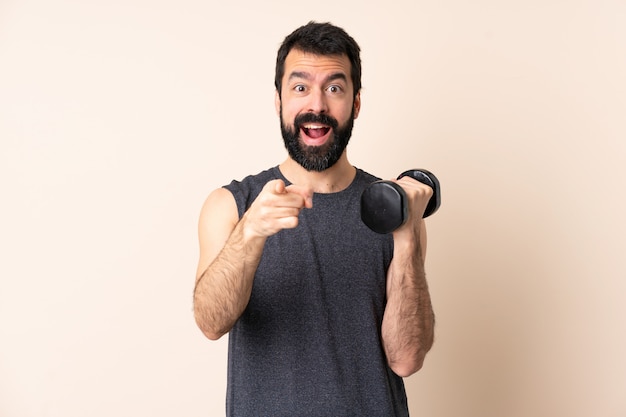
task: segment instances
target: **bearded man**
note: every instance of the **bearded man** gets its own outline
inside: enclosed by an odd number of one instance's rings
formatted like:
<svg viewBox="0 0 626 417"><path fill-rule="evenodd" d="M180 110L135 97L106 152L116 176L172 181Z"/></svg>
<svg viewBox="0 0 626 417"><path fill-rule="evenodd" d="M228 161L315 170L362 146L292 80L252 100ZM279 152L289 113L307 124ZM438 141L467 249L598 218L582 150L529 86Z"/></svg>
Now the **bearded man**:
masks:
<svg viewBox="0 0 626 417"><path fill-rule="evenodd" d="M408 416L408 405L403 379L419 370L433 342L434 316L424 270L426 231L422 216L433 189L407 177L396 181L407 193L410 208L408 221L390 234L378 234L365 227L360 218L360 195L365 187L378 178L350 164L346 149L361 107L361 65L359 45L343 29L328 23L308 23L287 36L278 51L275 82L276 90L275 104L288 157L279 165L212 191L203 206L199 223L200 256L194 293L194 316L201 331L213 341L229 333L229 346L226 412L227 416Z"/></svg>

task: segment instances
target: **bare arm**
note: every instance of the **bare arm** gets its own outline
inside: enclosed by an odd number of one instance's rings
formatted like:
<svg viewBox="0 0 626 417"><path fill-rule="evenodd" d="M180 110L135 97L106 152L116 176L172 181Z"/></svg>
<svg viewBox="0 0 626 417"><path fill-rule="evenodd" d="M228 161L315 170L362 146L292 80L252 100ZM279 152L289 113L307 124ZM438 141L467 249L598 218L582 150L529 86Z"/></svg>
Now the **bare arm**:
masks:
<svg viewBox="0 0 626 417"><path fill-rule="evenodd" d="M200 255L194 292L194 314L197 325L208 338L214 340L218 339L229 331L245 309L250 298L255 273L263 251L265 240L282 229L297 227L299 210L312 205L312 195L309 191L294 186L286 187L280 179L268 183L242 218L239 221L236 204L231 193L225 189L217 189L209 195L202 209L199 224Z"/></svg>
<svg viewBox="0 0 626 417"><path fill-rule="evenodd" d="M433 192L430 188L411 179L399 181L409 196L411 216L405 225L393 232L394 236L394 256L387 274L387 303L383 319L382 330L383 345L389 365L398 376L406 377L421 369L425 356L432 346L434 337L434 315L425 274L424 263L426 252L426 228L422 217L426 204Z"/></svg>

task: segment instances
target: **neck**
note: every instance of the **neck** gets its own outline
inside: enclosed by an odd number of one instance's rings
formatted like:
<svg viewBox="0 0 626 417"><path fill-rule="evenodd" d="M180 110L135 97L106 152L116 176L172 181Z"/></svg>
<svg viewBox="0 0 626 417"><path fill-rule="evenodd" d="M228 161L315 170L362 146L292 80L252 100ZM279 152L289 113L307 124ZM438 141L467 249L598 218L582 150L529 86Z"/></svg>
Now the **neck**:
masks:
<svg viewBox="0 0 626 417"><path fill-rule="evenodd" d="M306 170L294 160L290 158L283 162L279 167L283 175L293 184L309 187L316 193L332 193L341 191L347 188L352 182L356 174L356 168L349 163L344 152L344 154L336 164L326 170L319 172Z"/></svg>

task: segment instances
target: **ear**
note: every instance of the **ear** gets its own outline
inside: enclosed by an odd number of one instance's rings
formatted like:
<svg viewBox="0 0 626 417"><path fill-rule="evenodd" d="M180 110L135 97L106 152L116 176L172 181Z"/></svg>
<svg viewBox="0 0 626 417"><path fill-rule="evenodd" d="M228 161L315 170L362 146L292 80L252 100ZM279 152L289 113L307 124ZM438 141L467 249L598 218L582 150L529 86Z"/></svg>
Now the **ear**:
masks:
<svg viewBox="0 0 626 417"><path fill-rule="evenodd" d="M275 92L275 109L278 116L280 116L281 100L281 99L277 89Z"/></svg>
<svg viewBox="0 0 626 417"><path fill-rule="evenodd" d="M355 95L354 102L353 104L354 108L354 119L357 119L360 111L361 106L360 91Z"/></svg>

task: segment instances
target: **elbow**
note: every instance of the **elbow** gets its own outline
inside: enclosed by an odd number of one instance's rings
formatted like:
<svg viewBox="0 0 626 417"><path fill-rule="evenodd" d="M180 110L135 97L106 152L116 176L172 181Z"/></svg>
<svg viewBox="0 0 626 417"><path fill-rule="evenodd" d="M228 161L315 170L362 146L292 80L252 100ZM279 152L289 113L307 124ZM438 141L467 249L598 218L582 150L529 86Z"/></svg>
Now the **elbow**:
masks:
<svg viewBox="0 0 626 417"><path fill-rule="evenodd" d="M218 340L228 332L228 330L224 331L223 330L214 328L208 320L202 315L197 311L195 311L194 316L196 324L201 331L209 340L216 341Z"/></svg>
<svg viewBox="0 0 626 417"><path fill-rule="evenodd" d="M197 320L196 321L197 325L206 338L207 337L210 341L216 341L218 340L228 332L223 331L215 330L205 325Z"/></svg>
<svg viewBox="0 0 626 417"><path fill-rule="evenodd" d="M401 361L390 361L389 366L393 372L401 378L405 378L410 376L418 372L422 367L424 362L425 354L418 354L413 358Z"/></svg>
<svg viewBox="0 0 626 417"><path fill-rule="evenodd" d="M220 332L214 332L209 330L201 329L202 333L210 340L212 341L216 341L220 339L226 333Z"/></svg>
<svg viewBox="0 0 626 417"><path fill-rule="evenodd" d="M388 363L389 368L397 375L403 378L409 377L422 369L427 354L433 346L433 338L431 337L424 343L418 343L411 348L403 351L396 351L395 355L387 351Z"/></svg>
<svg viewBox="0 0 626 417"><path fill-rule="evenodd" d="M392 371L402 378L408 377L416 373L422 369L427 353L430 351L434 343L434 332L433 330L434 324L430 327L430 331L425 332L419 340L405 350L397 350L395 355L388 353L388 364Z"/></svg>

